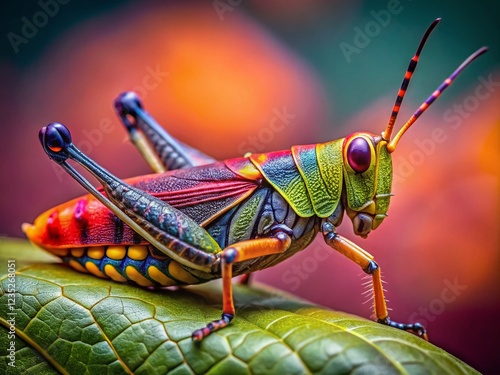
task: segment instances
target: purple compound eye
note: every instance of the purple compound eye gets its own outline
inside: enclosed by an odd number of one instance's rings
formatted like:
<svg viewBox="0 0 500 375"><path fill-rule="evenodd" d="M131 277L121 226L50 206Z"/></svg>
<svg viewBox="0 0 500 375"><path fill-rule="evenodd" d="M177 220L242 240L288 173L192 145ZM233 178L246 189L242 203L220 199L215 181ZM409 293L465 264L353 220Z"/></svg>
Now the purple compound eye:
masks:
<svg viewBox="0 0 500 375"><path fill-rule="evenodd" d="M350 166L355 172L362 173L366 171L369 167L371 162L371 152L370 147L366 139L362 137L357 137L352 140L349 144L347 151L347 159Z"/></svg>

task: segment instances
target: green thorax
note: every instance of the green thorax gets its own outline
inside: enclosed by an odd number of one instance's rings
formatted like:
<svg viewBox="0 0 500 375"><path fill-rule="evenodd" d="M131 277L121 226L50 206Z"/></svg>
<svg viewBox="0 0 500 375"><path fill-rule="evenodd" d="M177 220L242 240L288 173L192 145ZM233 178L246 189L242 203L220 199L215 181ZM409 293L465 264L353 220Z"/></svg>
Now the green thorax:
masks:
<svg viewBox="0 0 500 375"><path fill-rule="evenodd" d="M389 203L392 175L391 157L386 148L386 142L365 133L361 135L369 141L372 156L369 168L364 173L357 173L348 165L346 153L346 143L352 136L320 144L294 146L289 150L273 152L265 154L253 154L249 158L253 165L261 172L263 176L285 199L300 217L309 217L315 215L322 218L330 216L338 206L344 187L348 208L353 211L362 211L375 215L380 214L385 217Z"/></svg>

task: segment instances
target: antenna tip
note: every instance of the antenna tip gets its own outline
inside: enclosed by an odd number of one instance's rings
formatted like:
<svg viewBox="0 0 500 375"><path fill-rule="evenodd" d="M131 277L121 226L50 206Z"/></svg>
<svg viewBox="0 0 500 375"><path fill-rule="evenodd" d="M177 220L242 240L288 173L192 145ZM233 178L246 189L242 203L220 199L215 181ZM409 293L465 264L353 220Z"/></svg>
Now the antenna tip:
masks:
<svg viewBox="0 0 500 375"><path fill-rule="evenodd" d="M439 16L438 18L437 18L432 22L430 27L432 28L436 27L438 23L442 20Z"/></svg>
<svg viewBox="0 0 500 375"><path fill-rule="evenodd" d="M484 46L482 47L478 50L478 54L482 54L488 51L489 49L489 47L488 46Z"/></svg>

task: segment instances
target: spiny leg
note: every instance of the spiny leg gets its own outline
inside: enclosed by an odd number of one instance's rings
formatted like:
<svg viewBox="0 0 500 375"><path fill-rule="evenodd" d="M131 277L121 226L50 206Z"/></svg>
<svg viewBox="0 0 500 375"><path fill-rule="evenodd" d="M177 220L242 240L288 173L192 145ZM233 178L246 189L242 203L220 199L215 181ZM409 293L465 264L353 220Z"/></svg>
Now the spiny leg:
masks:
<svg viewBox="0 0 500 375"><path fill-rule="evenodd" d="M118 96L114 103L116 111L124 124L128 132L132 142L155 172L162 172L177 169L212 163L214 159L187 145L183 144L174 138L162 127L153 118L144 108L142 103L137 95L133 92L124 92Z"/></svg>
<svg viewBox="0 0 500 375"><path fill-rule="evenodd" d="M244 241L234 244L224 249L221 255L222 278L223 286L223 311L221 319L213 321L203 328L193 332L192 337L193 341L200 341L211 333L220 329L228 325L234 317L235 311L232 290L232 267L234 263L256 258L263 256L282 252L289 248L291 241L290 237L287 233L279 231L272 238L263 238Z"/></svg>
<svg viewBox="0 0 500 375"><path fill-rule="evenodd" d="M425 328L419 323L400 323L390 320L388 313L382 283L380 268L374 260L373 256L352 242L334 232L334 227L330 222L325 222L322 227L325 242L334 249L356 263L368 274L372 276L374 303L375 314L378 322L399 329L412 332L428 341L428 339Z"/></svg>
<svg viewBox="0 0 500 375"><path fill-rule="evenodd" d="M131 228L158 249L173 259L186 266L204 271L208 271L217 258L215 254L221 251L219 245L209 234L206 230L185 214L159 199L120 180L98 165L74 146L71 140L70 132L64 125L57 123L51 123L40 131L39 137L45 151L51 159L59 164L78 182ZM86 180L83 176L67 163L68 157L85 168L101 183L107 195L102 194Z"/></svg>

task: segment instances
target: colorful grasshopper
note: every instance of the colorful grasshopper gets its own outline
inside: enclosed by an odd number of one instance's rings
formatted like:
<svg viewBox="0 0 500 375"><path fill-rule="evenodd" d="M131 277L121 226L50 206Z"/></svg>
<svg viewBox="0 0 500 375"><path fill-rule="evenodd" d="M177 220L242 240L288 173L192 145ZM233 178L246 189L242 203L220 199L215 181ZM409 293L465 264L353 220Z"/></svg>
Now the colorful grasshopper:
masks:
<svg viewBox="0 0 500 375"><path fill-rule="evenodd" d="M432 23L424 35L404 77L388 126L380 136L363 132L354 133L345 138L321 144L294 146L289 150L244 156L219 162L177 141L167 134L144 109L136 95L130 92L120 95L115 102L116 109L126 126L134 143L157 174L121 181L96 164L73 145L68 129L62 124L52 123L40 130L40 140L47 155L59 164L91 194L56 207L40 215L34 225L24 224L23 229L31 241L59 257L75 269L120 282L132 281L142 286L164 286L198 284L217 278L223 278L223 312L221 318L194 332L191 338L198 340L229 324L235 314L231 281L233 276L246 274L275 265L308 246L320 230L327 244L361 266L366 273L372 276L375 315L380 323L413 332L426 339L426 329L419 323L397 323L389 318L382 285L380 268L369 253L335 232L346 212L352 222L355 234L365 237L380 225L386 216L391 195L392 168L391 157L402 135L467 65L487 50L484 46L468 58L455 71L420 107L392 140L392 130L407 87L426 39L440 20ZM85 168L104 186L98 191L67 162L68 157Z"/></svg>

